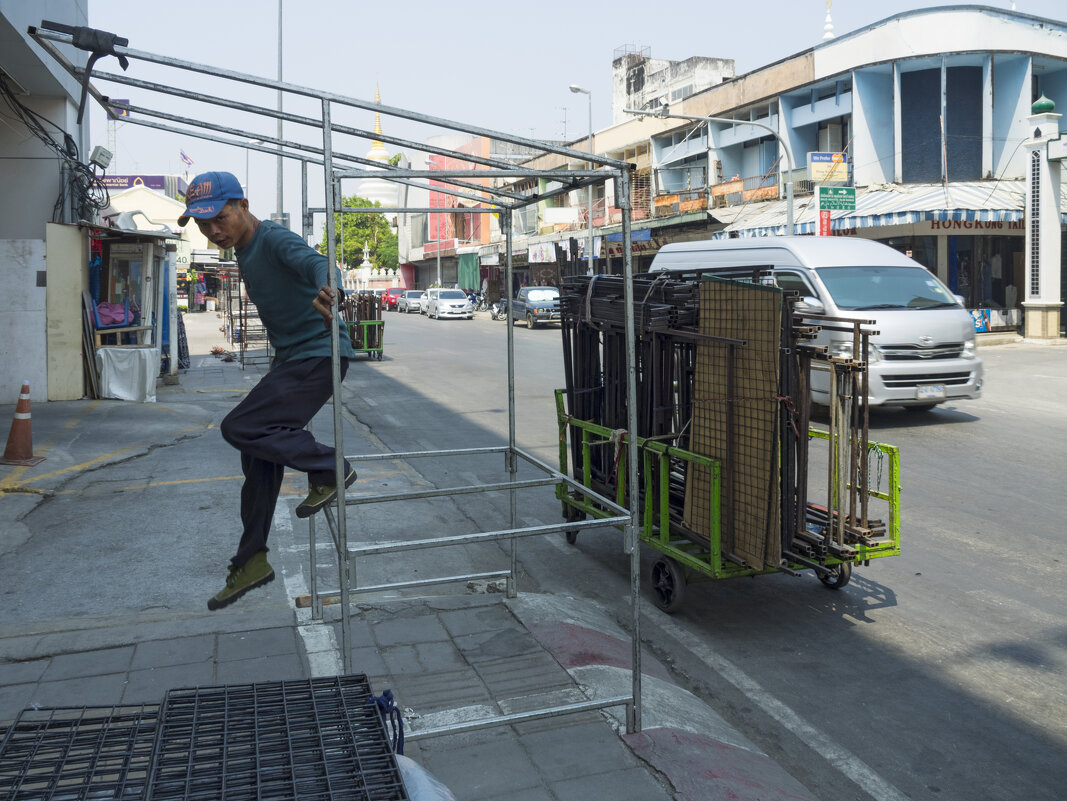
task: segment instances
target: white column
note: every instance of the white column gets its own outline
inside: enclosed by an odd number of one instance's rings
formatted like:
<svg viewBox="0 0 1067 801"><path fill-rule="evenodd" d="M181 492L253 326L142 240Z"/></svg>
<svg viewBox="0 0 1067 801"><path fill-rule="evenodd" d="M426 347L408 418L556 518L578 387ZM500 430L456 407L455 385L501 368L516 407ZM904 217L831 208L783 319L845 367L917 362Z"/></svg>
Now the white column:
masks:
<svg viewBox="0 0 1067 801"><path fill-rule="evenodd" d="M1059 338L1061 303L1060 296L1061 242L1061 205L1060 201L1061 171L1060 161L1048 161L1047 147L1049 140L1059 137L1059 118L1063 115L1052 112L1052 103L1043 97L1033 105L1035 113L1028 118L1029 127L1034 130L1034 137L1025 142L1027 183L1024 216L1026 222L1025 237L1025 286L1022 305L1025 311L1024 336L1028 338Z"/></svg>

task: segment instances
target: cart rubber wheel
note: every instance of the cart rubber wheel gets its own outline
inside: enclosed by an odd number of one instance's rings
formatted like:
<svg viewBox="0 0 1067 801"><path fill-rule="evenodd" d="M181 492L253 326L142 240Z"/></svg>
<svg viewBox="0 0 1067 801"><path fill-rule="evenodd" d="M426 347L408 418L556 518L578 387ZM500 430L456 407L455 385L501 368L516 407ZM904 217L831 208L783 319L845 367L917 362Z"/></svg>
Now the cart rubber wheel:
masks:
<svg viewBox="0 0 1067 801"><path fill-rule="evenodd" d="M819 578L826 587L833 589L840 589L844 587L849 583L852 573L852 562L845 562L828 568L831 572L828 574L820 574Z"/></svg>
<svg viewBox="0 0 1067 801"><path fill-rule="evenodd" d="M564 512L564 517L567 522L575 522L587 519L587 513L577 510L565 505ZM576 529L571 529L564 532L567 543L571 545L576 545L579 531Z"/></svg>
<svg viewBox="0 0 1067 801"><path fill-rule="evenodd" d="M683 603L686 583L684 571L678 562L668 557L661 557L654 562L651 569L651 583L653 602L661 610L668 613L673 613L679 609Z"/></svg>

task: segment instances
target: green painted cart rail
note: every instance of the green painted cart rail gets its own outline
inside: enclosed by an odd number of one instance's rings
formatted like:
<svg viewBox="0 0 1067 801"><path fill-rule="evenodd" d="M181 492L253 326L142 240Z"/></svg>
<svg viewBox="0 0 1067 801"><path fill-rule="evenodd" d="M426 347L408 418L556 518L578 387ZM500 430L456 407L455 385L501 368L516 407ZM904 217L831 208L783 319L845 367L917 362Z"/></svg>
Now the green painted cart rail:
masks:
<svg viewBox="0 0 1067 801"><path fill-rule="evenodd" d="M722 552L722 464L717 460L674 447L660 441L639 438L638 447L642 455L643 499L639 532L640 540L683 566L685 583L811 569L813 565L787 560L779 568L757 569L728 560ZM899 449L892 445L870 442L868 455L883 462L880 479L886 480L886 489L867 487L868 498L883 500L888 505L885 536L852 545L857 553L846 560L830 554L819 564L829 570L845 564L850 574L852 564L900 554L900 470ZM617 504L626 505L626 434L571 417L566 413L563 390L556 390L556 404L560 439L559 456L561 473L569 473L568 444L572 428L580 432L582 476L574 477L592 490L591 451L596 447L615 448L614 493ZM670 516L670 463L672 459L708 467L711 501L710 530L699 534L707 541L701 544L679 533ZM567 520L610 517L612 513L601 509L585 497L577 497L560 484L555 491ZM809 437L828 440L828 432L813 428L809 430ZM837 584L826 583L830 586L843 586L847 579Z"/></svg>
<svg viewBox="0 0 1067 801"><path fill-rule="evenodd" d="M384 321L380 319L375 319L357 321L348 321L347 324L352 344L356 354L365 353L372 359L382 360L384 345Z"/></svg>

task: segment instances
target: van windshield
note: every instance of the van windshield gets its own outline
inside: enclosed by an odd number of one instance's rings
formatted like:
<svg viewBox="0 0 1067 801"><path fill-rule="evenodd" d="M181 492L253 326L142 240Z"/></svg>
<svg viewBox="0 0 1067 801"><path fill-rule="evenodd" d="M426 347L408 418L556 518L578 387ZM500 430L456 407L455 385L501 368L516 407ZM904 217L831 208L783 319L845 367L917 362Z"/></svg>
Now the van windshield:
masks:
<svg viewBox="0 0 1067 801"><path fill-rule="evenodd" d="M958 307L958 303L951 293L933 274L921 267L899 267L856 266L816 268L816 271L838 308L844 310L900 309L924 309Z"/></svg>

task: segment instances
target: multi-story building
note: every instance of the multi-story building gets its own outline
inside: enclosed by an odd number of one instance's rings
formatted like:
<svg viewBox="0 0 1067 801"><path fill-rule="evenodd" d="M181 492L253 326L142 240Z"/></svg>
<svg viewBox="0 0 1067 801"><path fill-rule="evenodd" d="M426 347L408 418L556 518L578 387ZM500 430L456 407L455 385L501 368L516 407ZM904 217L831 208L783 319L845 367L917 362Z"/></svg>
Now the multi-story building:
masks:
<svg viewBox="0 0 1067 801"><path fill-rule="evenodd" d="M730 77L673 101L665 95L626 96L636 114L594 134L595 152L636 164L632 193L635 269L641 270L664 243L686 239L787 234L786 189L793 189L794 231L801 234L817 234L819 211L816 188L828 185L855 188L855 210L831 211L831 234L879 239L907 253L943 279L972 308L990 309L992 326L1017 327L1026 298L1027 178L1033 170L1034 134L1054 135L1057 118L1050 108L1067 109L1067 22L982 6L949 6L901 13L736 77ZM587 222L585 189L537 208L537 219L524 219L515 229L529 260L552 257L552 242L583 244ZM597 270L619 269L619 213L609 183L593 199ZM583 167L584 162L547 154L526 164L536 168ZM589 148L585 138L569 143L577 152ZM1052 265L1056 286L1067 286ZM560 203L572 209L569 217L558 209Z"/></svg>

